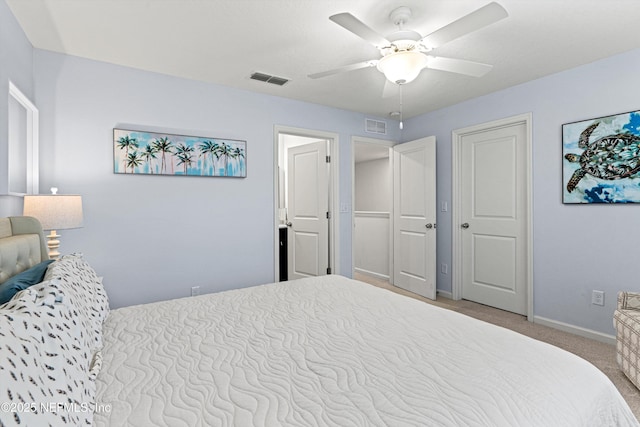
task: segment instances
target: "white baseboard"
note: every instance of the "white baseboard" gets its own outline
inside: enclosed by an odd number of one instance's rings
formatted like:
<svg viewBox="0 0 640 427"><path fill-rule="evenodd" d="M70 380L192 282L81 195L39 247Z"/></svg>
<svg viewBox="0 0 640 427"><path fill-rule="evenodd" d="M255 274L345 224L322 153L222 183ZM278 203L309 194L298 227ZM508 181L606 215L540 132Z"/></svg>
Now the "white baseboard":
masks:
<svg viewBox="0 0 640 427"><path fill-rule="evenodd" d="M453 299L452 292L437 290L437 296L441 296L448 299Z"/></svg>
<svg viewBox="0 0 640 427"><path fill-rule="evenodd" d="M390 276L379 273L374 272L356 267L353 270L359 273L374 277L378 279L388 281Z"/></svg>
<svg viewBox="0 0 640 427"><path fill-rule="evenodd" d="M533 316L533 323L534 323L549 327L601 342L612 345L616 345L616 337L613 335L606 334L596 331L562 322L538 316ZM448 291L437 290L437 295L444 298L453 299L452 293Z"/></svg>
<svg viewBox="0 0 640 427"><path fill-rule="evenodd" d="M538 316L534 316L534 323L546 326L574 334L580 336L591 339L608 344L614 345L616 344L616 340L615 336L606 334L588 329L562 322L553 320Z"/></svg>

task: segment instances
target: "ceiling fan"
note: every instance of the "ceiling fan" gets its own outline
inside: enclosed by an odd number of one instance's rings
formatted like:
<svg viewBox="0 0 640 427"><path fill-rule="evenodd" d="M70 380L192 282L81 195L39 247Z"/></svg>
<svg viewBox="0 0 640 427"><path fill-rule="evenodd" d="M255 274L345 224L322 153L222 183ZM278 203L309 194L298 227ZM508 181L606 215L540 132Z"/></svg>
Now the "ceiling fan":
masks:
<svg viewBox="0 0 640 427"><path fill-rule="evenodd" d="M401 7L393 10L389 16L392 22L400 28L385 38L349 13L340 13L329 17L329 19L378 48L383 57L344 66L331 70L308 75L311 79L315 79L349 71L376 66L378 70L385 74L388 82L403 85L412 81L426 68L452 72L470 76L479 77L491 70L491 65L459 59L441 57L429 54L435 49L450 41L487 26L507 17L508 14L504 8L496 2L492 2L423 37L419 33L403 28L411 16L411 8ZM384 92L388 92L388 83Z"/></svg>

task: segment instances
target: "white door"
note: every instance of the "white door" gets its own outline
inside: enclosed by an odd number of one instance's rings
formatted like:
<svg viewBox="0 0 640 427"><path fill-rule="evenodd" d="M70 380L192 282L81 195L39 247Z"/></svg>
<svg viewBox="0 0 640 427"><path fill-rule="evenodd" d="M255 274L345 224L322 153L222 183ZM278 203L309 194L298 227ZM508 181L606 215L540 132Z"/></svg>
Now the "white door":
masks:
<svg viewBox="0 0 640 427"><path fill-rule="evenodd" d="M326 275L329 266L328 245L329 232L328 209L328 180L327 141L320 141L287 149L288 189L287 195L288 201L288 276L289 280L312 276Z"/></svg>
<svg viewBox="0 0 640 427"><path fill-rule="evenodd" d="M435 158L436 142L435 137L429 137L394 146L394 285L431 299L436 299L436 236L435 211L436 173Z"/></svg>
<svg viewBox="0 0 640 427"><path fill-rule="evenodd" d="M462 298L521 314L527 314L527 265L528 261L527 224L527 172L528 152L526 123L521 122L463 135L460 141L461 210L460 221L462 265Z"/></svg>

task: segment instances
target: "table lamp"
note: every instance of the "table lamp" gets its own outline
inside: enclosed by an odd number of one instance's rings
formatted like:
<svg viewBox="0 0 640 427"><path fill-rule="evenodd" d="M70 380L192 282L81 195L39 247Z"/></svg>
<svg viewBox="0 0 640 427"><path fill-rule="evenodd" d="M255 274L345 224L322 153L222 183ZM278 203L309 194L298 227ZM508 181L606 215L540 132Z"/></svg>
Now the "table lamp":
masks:
<svg viewBox="0 0 640 427"><path fill-rule="evenodd" d="M56 230L79 228L82 227L83 216L82 207L82 200L80 195L57 195L57 188L51 187L52 195L24 195L24 202L23 215L34 217L39 220L42 226L43 230L50 230L51 234L47 235L48 241L49 255L51 259L56 259L61 255L58 251L60 244L60 236Z"/></svg>

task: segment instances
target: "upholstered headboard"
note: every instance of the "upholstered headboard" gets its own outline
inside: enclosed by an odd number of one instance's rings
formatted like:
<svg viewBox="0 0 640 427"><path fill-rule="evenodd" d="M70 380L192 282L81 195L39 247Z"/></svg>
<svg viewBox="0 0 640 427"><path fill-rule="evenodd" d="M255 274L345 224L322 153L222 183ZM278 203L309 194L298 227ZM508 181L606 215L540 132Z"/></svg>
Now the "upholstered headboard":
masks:
<svg viewBox="0 0 640 427"><path fill-rule="evenodd" d="M11 277L49 258L44 234L40 223L36 218L23 216L16 217L0 218L0 283L2 283Z"/></svg>

